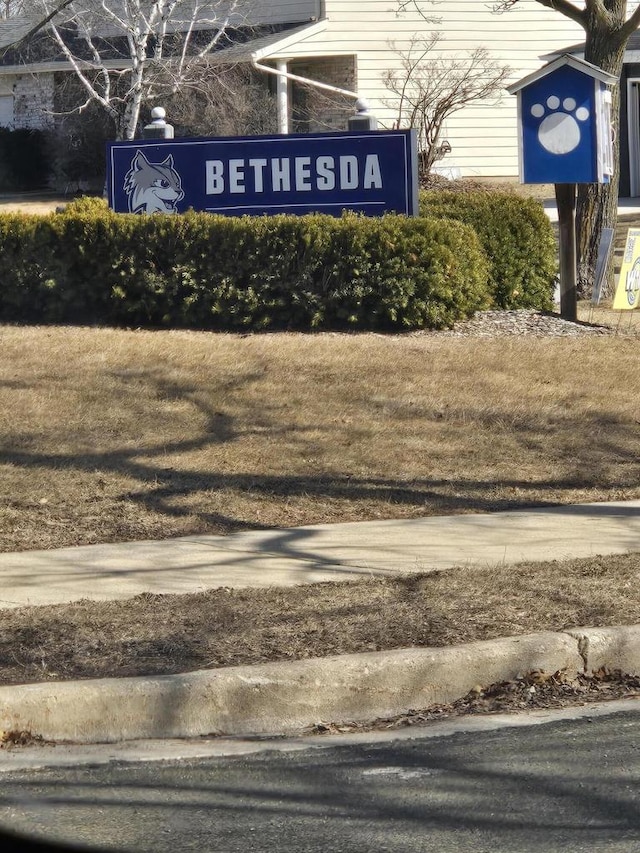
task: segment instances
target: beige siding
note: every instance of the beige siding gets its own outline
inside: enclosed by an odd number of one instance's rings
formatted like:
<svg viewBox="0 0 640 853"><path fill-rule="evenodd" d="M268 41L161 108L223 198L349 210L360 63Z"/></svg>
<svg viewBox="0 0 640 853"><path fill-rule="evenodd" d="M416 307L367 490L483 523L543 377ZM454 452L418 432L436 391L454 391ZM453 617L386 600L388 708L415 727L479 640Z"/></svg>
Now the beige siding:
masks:
<svg viewBox="0 0 640 853"><path fill-rule="evenodd" d="M415 33L438 31L444 36L437 49L445 57L459 57L479 46L486 47L495 59L512 69L511 81L517 80L545 64L544 55L582 41L584 34L578 25L532 0L521 0L511 11L499 15L492 12L490 0L447 0L425 7L440 18L440 23L428 24L415 13L394 14L395 0L326 0L328 26L325 32L293 46L277 56L288 57L358 54L358 92L369 101L371 107L385 126L390 126L395 115L383 103L388 97L381 81L385 70L401 63L396 51L406 49ZM441 164L457 168L466 176L517 176L516 98L505 93L500 103L467 107L449 119L444 133L454 149Z"/></svg>

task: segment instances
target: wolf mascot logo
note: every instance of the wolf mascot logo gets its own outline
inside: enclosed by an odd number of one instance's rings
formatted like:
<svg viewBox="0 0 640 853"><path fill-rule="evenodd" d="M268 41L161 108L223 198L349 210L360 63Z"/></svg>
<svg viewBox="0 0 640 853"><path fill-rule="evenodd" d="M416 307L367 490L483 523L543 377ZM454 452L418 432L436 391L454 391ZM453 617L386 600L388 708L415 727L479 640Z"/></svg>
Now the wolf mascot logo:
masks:
<svg viewBox="0 0 640 853"><path fill-rule="evenodd" d="M160 163L150 163L142 151L138 149L132 161L130 168L125 177L124 189L128 197L129 211L133 213L177 213L176 205L184 196L180 175L176 172L172 154Z"/></svg>

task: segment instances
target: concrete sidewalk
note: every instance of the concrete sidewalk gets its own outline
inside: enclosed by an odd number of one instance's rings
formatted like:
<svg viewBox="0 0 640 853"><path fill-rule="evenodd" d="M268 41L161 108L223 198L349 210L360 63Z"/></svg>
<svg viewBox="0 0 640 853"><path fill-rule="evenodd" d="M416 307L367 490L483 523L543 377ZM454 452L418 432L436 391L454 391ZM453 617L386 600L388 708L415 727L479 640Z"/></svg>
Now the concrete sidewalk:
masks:
<svg viewBox="0 0 640 853"><path fill-rule="evenodd" d="M57 550L0 554L0 608L61 603L82 599L105 600L126 598L141 593L188 593L216 587L283 586L331 580L351 580L368 576L451 568L458 565L481 566L640 551L640 501L588 504L521 511L312 526L240 533L224 536L194 536L162 541L76 547Z"/></svg>
<svg viewBox="0 0 640 853"><path fill-rule="evenodd" d="M618 215L624 215L629 214L640 215L640 198L618 198ZM558 222L558 217L555 199L551 199L543 200L543 206L547 215L552 222Z"/></svg>
<svg viewBox="0 0 640 853"><path fill-rule="evenodd" d="M454 700L477 686L512 680L535 670L573 674L609 669L640 675L640 625L606 628L578 628L437 648L413 648L209 670L175 675L0 686L0 732L29 732L49 740L91 743L230 735L298 733L316 722L366 721ZM188 537L160 542L146 542L0 555L1 607L62 602L81 598L104 599L122 598L142 592L189 592L217 586L287 585L462 566L473 566L640 551L640 500L488 514L317 526L219 536ZM56 762L55 749L37 746L38 767ZM6 752L0 751L0 772L8 767Z"/></svg>

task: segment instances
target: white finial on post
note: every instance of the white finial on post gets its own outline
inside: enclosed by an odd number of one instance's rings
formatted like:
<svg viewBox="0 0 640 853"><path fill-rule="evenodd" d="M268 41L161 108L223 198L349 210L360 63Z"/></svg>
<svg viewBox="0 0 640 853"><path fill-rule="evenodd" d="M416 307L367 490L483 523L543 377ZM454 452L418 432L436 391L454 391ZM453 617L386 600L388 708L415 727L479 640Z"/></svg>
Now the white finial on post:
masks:
<svg viewBox="0 0 640 853"><path fill-rule="evenodd" d="M162 107L154 107L151 111L152 122L145 126L142 133L144 139L148 139L159 138L170 139L174 138L174 127L166 122L166 110Z"/></svg>
<svg viewBox="0 0 640 853"><path fill-rule="evenodd" d="M378 130L378 123L376 117L369 112L369 106L367 102L364 98L359 97L355 102L356 114L352 116L348 119L348 130L355 131Z"/></svg>

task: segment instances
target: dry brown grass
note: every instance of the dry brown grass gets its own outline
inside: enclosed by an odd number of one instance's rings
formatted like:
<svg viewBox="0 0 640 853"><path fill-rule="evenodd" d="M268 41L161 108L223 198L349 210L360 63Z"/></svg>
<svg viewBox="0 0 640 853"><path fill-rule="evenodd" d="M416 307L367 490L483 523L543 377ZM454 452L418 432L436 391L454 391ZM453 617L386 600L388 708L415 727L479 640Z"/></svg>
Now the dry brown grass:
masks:
<svg viewBox="0 0 640 853"><path fill-rule="evenodd" d="M191 670L417 646L440 646L582 625L596 626L640 622L640 554L565 561L471 569L467 567L422 575L366 580L349 583L328 583L282 589L219 589L196 595L160 596L145 594L126 601L94 602L4 611L0 624L0 684L112 676L158 675Z"/></svg>
<svg viewBox="0 0 640 853"><path fill-rule="evenodd" d="M308 523L503 509L553 503L640 497L638 338L626 336L478 339L422 334L400 336L323 334L221 335L187 332L142 332L104 329L0 327L0 544L8 550ZM216 590L196 596L142 596L123 602L92 602L2 612L0 623L0 683L159 673L419 645L441 645L569 626L640 623L639 555L545 564L456 570L428 575L268 590Z"/></svg>
<svg viewBox="0 0 640 853"><path fill-rule="evenodd" d="M185 332L140 332L104 329L0 327L0 549L7 551L262 527L493 510L539 505L640 497L638 339L627 337L459 339L427 334L401 336L284 334L240 336Z"/></svg>
<svg viewBox="0 0 640 853"><path fill-rule="evenodd" d="M36 194L18 195L7 195L0 198L0 213L10 213L19 212L38 215L45 215L54 212L57 207L67 204L71 199L62 195L53 195L49 193L40 195Z"/></svg>
<svg viewBox="0 0 640 853"><path fill-rule="evenodd" d="M607 300L596 307L587 302L580 304L578 313L579 321L605 326L616 331L619 335L626 335L631 334L640 335L640 310L612 311L610 307L611 300Z"/></svg>

